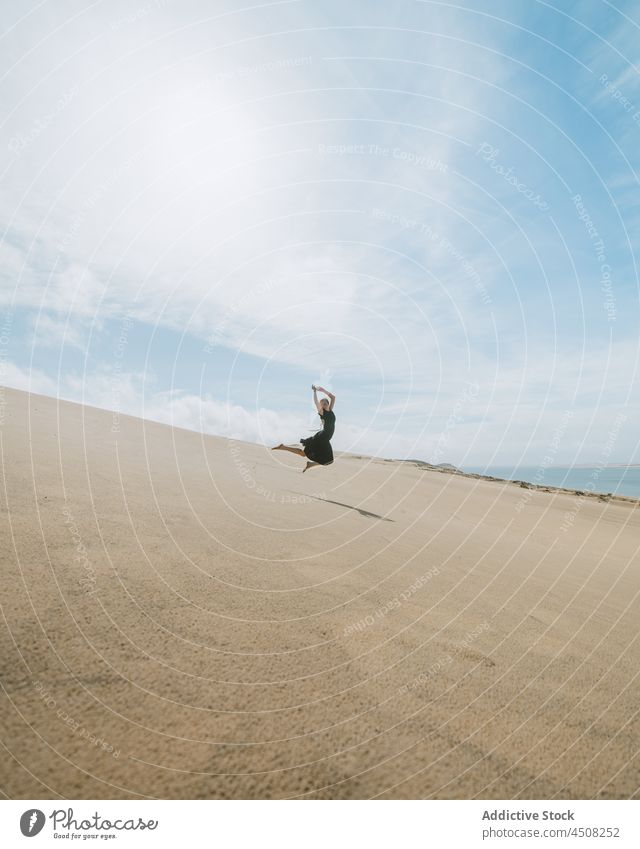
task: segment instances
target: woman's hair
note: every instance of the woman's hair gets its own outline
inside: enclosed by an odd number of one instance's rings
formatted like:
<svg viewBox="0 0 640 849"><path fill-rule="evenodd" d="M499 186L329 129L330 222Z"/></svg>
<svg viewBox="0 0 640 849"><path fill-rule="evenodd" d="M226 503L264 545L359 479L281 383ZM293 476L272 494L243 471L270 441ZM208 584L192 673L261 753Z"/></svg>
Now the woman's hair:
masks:
<svg viewBox="0 0 640 849"><path fill-rule="evenodd" d="M325 403L328 405L330 404L329 399L325 398L322 398L320 402L321 404Z"/></svg>

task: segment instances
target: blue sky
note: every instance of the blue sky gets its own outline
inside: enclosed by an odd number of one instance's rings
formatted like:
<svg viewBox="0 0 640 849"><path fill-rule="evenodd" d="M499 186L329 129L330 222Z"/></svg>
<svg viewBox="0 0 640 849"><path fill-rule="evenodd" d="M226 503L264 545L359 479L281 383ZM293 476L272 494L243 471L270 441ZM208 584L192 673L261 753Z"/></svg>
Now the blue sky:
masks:
<svg viewBox="0 0 640 849"><path fill-rule="evenodd" d="M1 159L0 383L249 441L296 441L315 427L309 384L319 382L337 394L336 449L465 465L556 462L598 462L607 447L610 461L640 462L637 447L639 325L637 172L640 146L639 15L638 4L510 2L288 2L257 4L154 1L145 3L62 3L4 4L0 58Z"/></svg>

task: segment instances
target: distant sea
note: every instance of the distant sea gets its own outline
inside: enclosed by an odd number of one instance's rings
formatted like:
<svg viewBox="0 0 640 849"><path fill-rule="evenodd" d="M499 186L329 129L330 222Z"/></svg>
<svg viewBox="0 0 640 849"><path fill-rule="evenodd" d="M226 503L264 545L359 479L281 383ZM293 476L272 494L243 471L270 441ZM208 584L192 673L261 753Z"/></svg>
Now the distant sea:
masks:
<svg viewBox="0 0 640 849"><path fill-rule="evenodd" d="M535 484L561 487L588 492L609 493L640 498L640 467L571 467L551 466L547 467L523 466L500 466L466 467L462 471L488 475L507 480L520 480Z"/></svg>

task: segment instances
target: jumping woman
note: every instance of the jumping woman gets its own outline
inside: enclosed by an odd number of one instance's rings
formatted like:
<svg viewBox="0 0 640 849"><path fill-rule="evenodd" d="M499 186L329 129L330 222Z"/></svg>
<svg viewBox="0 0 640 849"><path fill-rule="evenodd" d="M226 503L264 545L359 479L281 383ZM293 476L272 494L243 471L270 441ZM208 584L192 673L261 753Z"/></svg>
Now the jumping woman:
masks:
<svg viewBox="0 0 640 849"><path fill-rule="evenodd" d="M334 433L335 427L335 416L333 409L335 402L335 396L323 388L312 385L314 403L319 415L323 421L323 428L311 437L301 439L302 449L295 447L286 446L282 444L276 446L271 450L284 450L309 458L303 472L318 465L330 465L333 461L333 453L330 441ZM328 396L318 401L317 392L321 392Z"/></svg>

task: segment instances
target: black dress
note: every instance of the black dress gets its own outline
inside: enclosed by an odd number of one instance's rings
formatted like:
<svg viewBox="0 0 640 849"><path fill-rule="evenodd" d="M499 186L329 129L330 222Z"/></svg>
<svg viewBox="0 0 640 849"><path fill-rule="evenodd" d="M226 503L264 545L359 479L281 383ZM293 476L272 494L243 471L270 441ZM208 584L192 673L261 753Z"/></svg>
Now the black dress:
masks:
<svg viewBox="0 0 640 849"><path fill-rule="evenodd" d="M333 453L330 441L334 433L335 427L335 415L333 411L325 410L324 413L318 413L323 420L323 429L312 436L312 437L300 440L306 457L310 460L317 463L325 465L329 464L333 462Z"/></svg>

